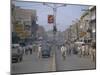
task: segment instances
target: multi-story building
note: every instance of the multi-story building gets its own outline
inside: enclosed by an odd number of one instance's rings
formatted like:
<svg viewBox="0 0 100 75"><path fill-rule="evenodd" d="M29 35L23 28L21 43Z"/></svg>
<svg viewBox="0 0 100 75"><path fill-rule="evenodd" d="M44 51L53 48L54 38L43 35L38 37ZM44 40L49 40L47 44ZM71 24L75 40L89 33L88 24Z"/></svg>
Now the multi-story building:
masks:
<svg viewBox="0 0 100 75"><path fill-rule="evenodd" d="M15 21L15 25L14 23L12 27L14 27L12 29L19 35L17 36L21 36L19 37L23 39L30 37L31 37L31 36L33 33L32 29L33 30L36 26L37 28L36 23L36 10L27 9L23 9L19 7L15 7L14 9L14 13L15 12L13 16L14 16ZM33 23L34 20L35 23ZM35 33L35 32L34 31L34 33Z"/></svg>
<svg viewBox="0 0 100 75"><path fill-rule="evenodd" d="M89 25L89 19L90 15L88 14L90 14L88 10L86 10L82 15L80 18L79 30L80 40L85 41L87 42L90 38L88 37L90 37L90 33L88 33L88 30L90 26Z"/></svg>
<svg viewBox="0 0 100 75"><path fill-rule="evenodd" d="M14 31L15 29L14 30L15 26L14 28L15 20L15 10L16 6L13 4L11 4L11 22L12 20L11 25L11 31L14 32L16 31Z"/></svg>
<svg viewBox="0 0 100 75"><path fill-rule="evenodd" d="M74 24L70 26L70 31L69 35L72 37L69 38L73 41L75 41L78 37L78 25L79 24L75 23Z"/></svg>
<svg viewBox="0 0 100 75"><path fill-rule="evenodd" d="M64 37L66 37L64 39L68 42L72 41L77 37L73 35L77 33L73 32L74 31L73 27L74 29L74 25L72 25L68 27L63 33L64 33Z"/></svg>
<svg viewBox="0 0 100 75"><path fill-rule="evenodd" d="M90 21L89 22L90 30L92 41L95 41L96 39L96 6L92 6L89 8L90 12Z"/></svg>
<svg viewBox="0 0 100 75"><path fill-rule="evenodd" d="M94 6L90 6L89 9L85 10L84 11L82 15L81 15L79 20L73 21L74 22L70 27L66 29L64 33L65 33L65 36L66 40L71 40L69 39L76 41L81 41L89 43L89 42L94 41L95 41L96 37L96 7Z"/></svg>
<svg viewBox="0 0 100 75"><path fill-rule="evenodd" d="M45 39L46 32L45 31L44 27L42 26L38 26L38 28L36 34L37 32L37 38L39 39L42 38L40 39Z"/></svg>
<svg viewBox="0 0 100 75"><path fill-rule="evenodd" d="M80 34L80 39L86 42L93 41L94 40L95 41L96 32L95 28L96 30L96 7L94 6L90 6L89 9L84 12L80 18L80 24L79 28L80 32L79 30Z"/></svg>

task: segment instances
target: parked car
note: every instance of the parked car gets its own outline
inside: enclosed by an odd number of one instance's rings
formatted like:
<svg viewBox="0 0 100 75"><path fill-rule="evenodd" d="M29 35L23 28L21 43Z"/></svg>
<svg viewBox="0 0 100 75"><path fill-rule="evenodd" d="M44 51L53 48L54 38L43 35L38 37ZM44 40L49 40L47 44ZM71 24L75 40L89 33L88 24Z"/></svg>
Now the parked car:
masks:
<svg viewBox="0 0 100 75"><path fill-rule="evenodd" d="M23 59L23 54L21 48L20 50L20 45L18 44L13 44L12 47L12 63L14 63L21 62Z"/></svg>

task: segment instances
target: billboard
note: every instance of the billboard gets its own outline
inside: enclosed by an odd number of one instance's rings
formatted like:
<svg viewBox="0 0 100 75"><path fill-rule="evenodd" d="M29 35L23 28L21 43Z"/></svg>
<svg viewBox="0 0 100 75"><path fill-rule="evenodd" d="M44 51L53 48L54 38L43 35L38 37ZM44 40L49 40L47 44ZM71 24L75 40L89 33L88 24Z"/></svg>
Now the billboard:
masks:
<svg viewBox="0 0 100 75"><path fill-rule="evenodd" d="M48 15L48 22L49 24L54 23L54 15Z"/></svg>

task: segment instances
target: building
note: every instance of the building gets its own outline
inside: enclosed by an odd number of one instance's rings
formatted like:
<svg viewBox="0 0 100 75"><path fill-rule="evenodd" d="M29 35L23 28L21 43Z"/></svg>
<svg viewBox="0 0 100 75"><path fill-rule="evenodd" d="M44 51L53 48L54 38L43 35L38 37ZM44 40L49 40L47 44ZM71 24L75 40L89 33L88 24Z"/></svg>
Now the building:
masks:
<svg viewBox="0 0 100 75"><path fill-rule="evenodd" d="M36 34L37 38L40 39L41 38L42 39L46 39L47 35L46 37L46 32L43 26L38 26L38 28Z"/></svg>
<svg viewBox="0 0 100 75"><path fill-rule="evenodd" d="M88 41L90 38L90 33L88 32L89 26L90 28L89 24L89 20L90 14L88 10L87 10L81 15L80 20L79 29L79 33L80 37L78 38L82 41Z"/></svg>
<svg viewBox="0 0 100 75"><path fill-rule="evenodd" d="M96 30L96 7L94 6L90 6L88 10L84 10L86 11L81 15L80 20L79 32L80 34L79 33L80 37L80 40L82 40L86 42L89 42L94 40L95 41L96 32L95 28Z"/></svg>
<svg viewBox="0 0 100 75"><path fill-rule="evenodd" d="M71 40L72 41L76 41L78 38L79 36L78 33L79 35L78 30L78 23L77 22L75 23L74 24L70 26L70 35L69 33Z"/></svg>
<svg viewBox="0 0 100 75"><path fill-rule="evenodd" d="M15 29L14 30L15 26L14 28L15 20L15 10L16 6L13 4L11 4L11 22L12 20L11 25L11 31L14 32L16 31L14 31Z"/></svg>
<svg viewBox="0 0 100 75"><path fill-rule="evenodd" d="M83 14L80 16L79 20L73 21L74 22L71 26L70 24L70 27L66 29L64 33L65 33L65 39L69 41L81 41L87 43L91 43L91 42L96 40L96 7L94 6L90 6L88 9L84 10Z"/></svg>
<svg viewBox="0 0 100 75"><path fill-rule="evenodd" d="M73 32L75 30L75 28L73 29L74 25L71 25L63 32L64 33L64 36L65 38L64 39L68 42L73 40L73 39L75 39L74 34L75 34L75 32ZM73 33L72 32L73 32Z"/></svg>
<svg viewBox="0 0 100 75"><path fill-rule="evenodd" d="M15 22L13 23L12 30L17 33L18 36L22 39L28 38L31 37L32 33L33 35L33 31L31 30L36 29L36 10L26 9L25 9L15 6L13 11L14 13L15 14L11 16L13 16ZM34 20L35 23L33 23ZM13 19L12 18L12 20L13 20ZM34 31L34 33L35 33L35 32Z"/></svg>
<svg viewBox="0 0 100 75"><path fill-rule="evenodd" d="M90 30L92 41L96 41L96 6L92 6L89 8L90 12L90 19L89 23L90 27Z"/></svg>

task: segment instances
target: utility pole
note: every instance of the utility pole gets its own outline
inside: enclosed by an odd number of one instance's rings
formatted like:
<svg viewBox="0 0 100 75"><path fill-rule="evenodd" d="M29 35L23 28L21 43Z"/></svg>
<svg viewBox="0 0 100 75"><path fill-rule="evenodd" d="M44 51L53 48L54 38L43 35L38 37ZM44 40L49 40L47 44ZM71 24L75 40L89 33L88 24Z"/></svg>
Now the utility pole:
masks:
<svg viewBox="0 0 100 75"><path fill-rule="evenodd" d="M53 4L53 6L50 5L46 3L43 3L43 5L45 5L53 9L54 20L53 27L53 31L54 39L55 41L55 36L57 31L56 20L57 8L66 6L66 4L62 4L59 6L56 5L58 4Z"/></svg>
<svg viewBox="0 0 100 75"><path fill-rule="evenodd" d="M53 31L54 37L54 41L56 37L57 28L56 25L56 15L57 11L55 3L54 6L56 8L53 8L54 20Z"/></svg>

